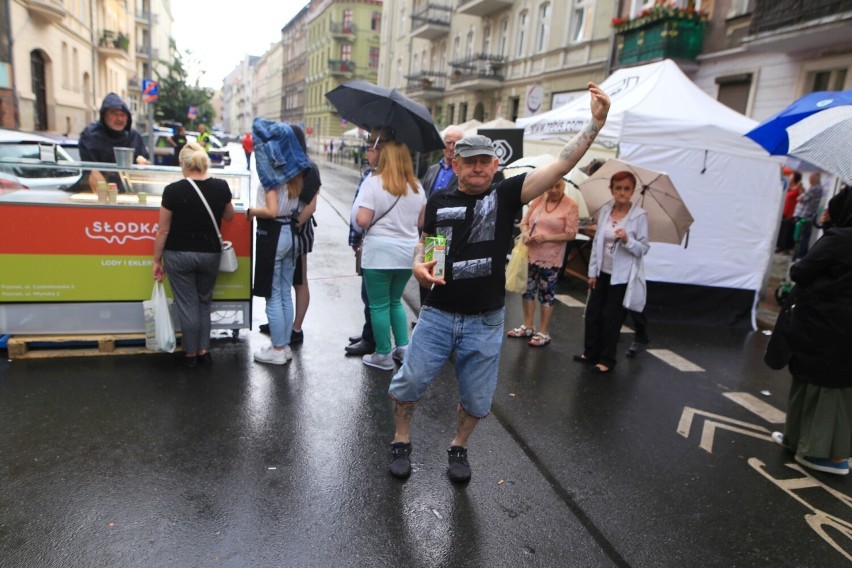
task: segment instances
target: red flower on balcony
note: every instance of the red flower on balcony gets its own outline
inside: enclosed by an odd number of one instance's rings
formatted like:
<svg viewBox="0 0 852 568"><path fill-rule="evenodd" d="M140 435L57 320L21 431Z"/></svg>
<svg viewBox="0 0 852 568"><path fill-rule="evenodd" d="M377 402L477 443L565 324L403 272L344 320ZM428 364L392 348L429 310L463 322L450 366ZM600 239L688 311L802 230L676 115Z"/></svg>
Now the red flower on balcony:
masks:
<svg viewBox="0 0 852 568"><path fill-rule="evenodd" d="M661 20L674 20L691 21L705 23L708 19L708 12L701 10L696 10L693 4L685 8L679 8L675 2L667 3L661 0L658 0L653 7L644 9L631 19L627 18L613 18L612 25L616 32L622 32L636 29Z"/></svg>

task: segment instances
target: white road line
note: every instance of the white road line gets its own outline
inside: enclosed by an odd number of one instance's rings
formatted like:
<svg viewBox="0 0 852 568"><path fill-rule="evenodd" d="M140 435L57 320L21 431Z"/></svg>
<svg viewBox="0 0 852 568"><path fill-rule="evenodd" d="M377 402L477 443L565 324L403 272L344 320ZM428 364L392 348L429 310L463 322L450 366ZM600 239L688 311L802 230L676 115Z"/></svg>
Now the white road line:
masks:
<svg viewBox="0 0 852 568"><path fill-rule="evenodd" d="M729 393L723 393L724 396L772 424L783 424L786 420L786 414L767 403L748 393L740 392L733 392Z"/></svg>
<svg viewBox="0 0 852 568"><path fill-rule="evenodd" d="M580 308L585 308L585 303L577 300L572 297L568 295L561 294L557 294L555 298L564 304L569 307Z"/></svg>
<svg viewBox="0 0 852 568"><path fill-rule="evenodd" d="M648 352L678 370L685 372L702 372L706 369L704 369L669 350L665 349L649 349Z"/></svg>

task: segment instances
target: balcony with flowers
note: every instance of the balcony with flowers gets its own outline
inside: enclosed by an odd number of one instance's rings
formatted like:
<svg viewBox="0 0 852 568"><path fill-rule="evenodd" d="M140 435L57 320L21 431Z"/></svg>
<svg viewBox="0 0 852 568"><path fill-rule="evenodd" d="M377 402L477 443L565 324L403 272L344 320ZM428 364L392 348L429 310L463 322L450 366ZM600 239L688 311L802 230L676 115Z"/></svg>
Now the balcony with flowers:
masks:
<svg viewBox="0 0 852 568"><path fill-rule="evenodd" d="M667 58L694 61L701 52L704 28L708 18L707 12L696 8L693 2L687 2L687 7L681 7L675 2L656 1L654 5L641 11L632 18L613 18L612 25L616 34L616 57L617 65L629 65Z"/></svg>

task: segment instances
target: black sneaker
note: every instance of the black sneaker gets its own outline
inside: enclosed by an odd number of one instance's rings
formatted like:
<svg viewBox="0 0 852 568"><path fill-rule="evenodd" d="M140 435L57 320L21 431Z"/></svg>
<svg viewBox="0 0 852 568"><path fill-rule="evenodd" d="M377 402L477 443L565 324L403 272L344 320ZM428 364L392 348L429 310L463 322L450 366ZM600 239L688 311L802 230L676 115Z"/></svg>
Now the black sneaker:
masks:
<svg viewBox="0 0 852 568"><path fill-rule="evenodd" d="M451 481L456 482L466 482L470 480L471 476L471 469L468 462L467 455L467 449L459 446L452 446L448 451L448 457L449 465L447 473Z"/></svg>
<svg viewBox="0 0 852 568"><path fill-rule="evenodd" d="M261 334L270 335L270 330L268 322L267 324L261 324L259 327L259 331Z"/></svg>
<svg viewBox="0 0 852 568"><path fill-rule="evenodd" d="M299 344L303 343L304 339L304 334L302 330L291 330L290 345Z"/></svg>
<svg viewBox="0 0 852 568"><path fill-rule="evenodd" d="M411 443L393 442L390 446L390 452L392 459L387 469L391 475L399 479L407 479L411 472L411 465L409 457L412 449Z"/></svg>

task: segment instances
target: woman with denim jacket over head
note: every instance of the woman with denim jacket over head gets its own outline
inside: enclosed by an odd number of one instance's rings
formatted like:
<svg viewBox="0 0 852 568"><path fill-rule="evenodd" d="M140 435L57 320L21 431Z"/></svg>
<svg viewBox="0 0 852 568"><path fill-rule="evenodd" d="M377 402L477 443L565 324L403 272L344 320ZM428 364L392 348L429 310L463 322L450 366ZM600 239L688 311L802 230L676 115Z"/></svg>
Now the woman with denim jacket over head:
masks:
<svg viewBox="0 0 852 568"><path fill-rule="evenodd" d="M256 167L260 182L256 206L246 210L247 218L257 218L255 279L253 293L266 299L266 312L269 323L272 345L256 352L253 357L258 362L283 365L293 359L289 346L294 316L294 309L291 291L295 264L299 256L299 241L297 236L299 227L309 220L315 208L315 197L309 205L298 200L303 186L303 174L310 169L309 161L299 145L294 132L288 125L257 117L253 125Z"/></svg>
<svg viewBox="0 0 852 568"><path fill-rule="evenodd" d="M637 183L635 176L628 171L616 172L611 178L609 185L614 199L603 206L600 210L588 268L590 294L586 309L584 349L583 354L574 356L575 361L594 364L596 372L603 374L611 371L616 365L615 353L625 312L623 304L632 265L643 257L649 249L647 213L637 204L631 202Z"/></svg>

